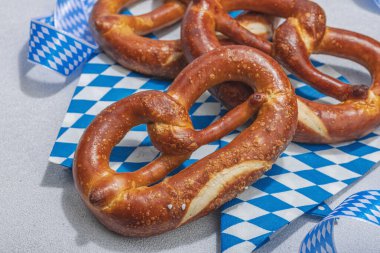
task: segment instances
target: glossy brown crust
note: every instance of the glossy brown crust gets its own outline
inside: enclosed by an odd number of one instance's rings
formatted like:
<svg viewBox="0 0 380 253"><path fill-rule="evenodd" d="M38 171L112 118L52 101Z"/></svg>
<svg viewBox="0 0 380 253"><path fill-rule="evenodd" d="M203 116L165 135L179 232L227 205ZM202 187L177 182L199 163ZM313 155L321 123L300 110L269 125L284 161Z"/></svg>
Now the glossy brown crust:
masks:
<svg viewBox="0 0 380 253"><path fill-rule="evenodd" d="M79 143L74 160L73 173L76 187L87 206L107 228L125 236L149 236L170 230L207 214L238 194L270 168L274 161L286 147L292 138L297 124L297 105L293 89L281 67L272 59L259 51L245 46L225 46L217 49L197 59L182 71L167 92L149 91L137 93L111 105L97 116L86 130ZM194 131L187 112L196 99L209 88L223 82L232 80L246 83L257 90L257 94L206 129L198 132ZM116 173L109 168L109 157L113 147L124 137L131 127L143 123L148 124L149 133L158 149L165 150L159 158L134 173ZM173 176L151 186L184 161L198 145L221 137L253 116L257 113L256 120L227 146L211 154Z"/></svg>
<svg viewBox="0 0 380 253"><path fill-rule="evenodd" d="M335 98L343 102L348 99L363 98L367 96L368 87L364 85L351 85L344 83L337 79L329 76L315 68L312 64L309 58L324 38L326 29L326 18L323 9L318 5L310 1L298 0L292 13L283 24L276 29L273 40L272 53L273 57L279 61L284 66L296 75L321 92L327 95Z"/></svg>
<svg viewBox="0 0 380 253"><path fill-rule="evenodd" d="M339 105L325 105L299 98L299 122L294 141L310 143L331 143L354 140L369 133L380 124L378 100L373 95L377 89L378 66L380 62L379 55L380 46L378 42L365 36L348 31L331 28L326 28L324 12L318 5L312 2L303 0L291 1L279 1L275 4L271 1L236 1L232 2L221 0L222 5L232 9L246 9L258 11L287 18L287 19L279 28L275 30L274 41L269 50L260 48L261 50L271 54L284 65L319 90L344 102ZM196 0L187 10L183 23L182 43L188 59L219 46L214 35L221 9L221 4L214 0ZM330 77L314 68L309 59L310 53L320 53L333 55L350 59L366 66L374 78L370 89L361 85L347 85L334 78ZM231 88L227 86L220 88L212 94L220 97L223 102L228 103L231 108L242 101L229 94L240 94L246 91L244 87L235 85ZM225 25L226 29L233 26L233 33L248 37L256 36L248 33L241 33L241 27L236 23ZM237 39L255 47L248 39ZM245 98L248 94L239 96ZM271 3L273 8L267 7ZM238 36L231 36L231 38L238 38Z"/></svg>
<svg viewBox="0 0 380 253"><path fill-rule="evenodd" d="M200 56L221 46L215 33L217 31L219 31L231 38L237 41L236 37L243 38L249 38L240 31L239 35L233 32L235 26L240 26L237 20L231 18L221 4L216 0L204 1L196 0L189 4L182 24L181 33L181 42L183 46L183 51L186 58L189 62ZM245 101L252 92L252 89L243 83L229 82L214 87L209 91L220 100L224 104L228 107L231 108ZM268 43L261 36L251 36L253 39L249 45L253 44L255 47L263 50ZM243 31L247 33L252 34L246 29L241 26ZM229 28L230 33L226 33L225 27ZM240 43L247 41L241 40ZM232 9L234 7L228 6Z"/></svg>
<svg viewBox="0 0 380 253"><path fill-rule="evenodd" d="M275 4L271 1L257 1L253 0L241 1L195 0L192 5L188 8L186 16L183 22L182 44L185 51L185 58L189 61L217 46L213 33L216 29L238 43L254 47L273 56L292 72L320 91L341 101L352 98L365 98L367 90L366 86L360 85L348 85L317 70L312 64L309 57L313 50L320 42L323 37L326 27L325 13L320 6L308 0L286 0ZM258 11L287 18L285 22L275 31L274 42L264 41L256 35L251 33L237 22L226 14L226 9L231 10L241 9ZM242 96L247 90L243 85L229 85L229 87L222 87L212 93L220 98L228 107L232 107L244 100L247 95ZM203 30L196 31L201 26ZM192 27L195 32L191 33ZM229 101L225 99L230 97Z"/></svg>
<svg viewBox="0 0 380 253"><path fill-rule="evenodd" d="M174 40L170 41L156 40L146 38L142 36L153 31L169 26L181 19L185 10L185 5L179 1L173 0L165 2L163 5L148 13L137 16L128 16L118 14L123 8L137 1L129 0L99 0L94 6L91 16L90 21L93 33L98 43L104 51L124 67L144 74L165 77L174 78L184 67L186 63L181 51L181 46L179 42Z"/></svg>
<svg viewBox="0 0 380 253"><path fill-rule="evenodd" d="M265 48L258 46L251 42L257 38L254 34L250 34L240 27L236 25L230 25L225 27L226 33L230 32L236 34L230 38L236 40L242 44L252 46L272 55L277 60L290 71L321 92L342 101L353 98L366 98L368 88L364 85L349 85L327 75L317 70L312 64L309 58L321 41L324 35L326 28L326 17L322 8L317 4L308 0L288 0L278 1L272 0L268 1L244 0L231 1L227 0L219 0L224 8L242 9L256 11L270 15L279 16L287 20L276 29L273 40L273 44L268 42ZM244 34L244 38L240 38L235 35Z"/></svg>
<svg viewBox="0 0 380 253"><path fill-rule="evenodd" d="M316 126L323 126L323 131L318 130L319 127L310 128L306 125L307 121L303 120L299 121L297 131L294 140L302 142L325 143L331 143L354 140L367 135L375 129L380 126L380 43L373 39L363 35L349 31L333 28L327 28L326 32L321 42L315 50L316 53L333 55L351 60L361 64L368 69L372 77L372 83L368 91L368 96L363 99L353 99L347 100L337 105L330 105L313 102L299 98L299 103L301 102L306 105L309 110L309 115L316 116L320 121ZM303 113L299 112L300 117Z"/></svg>
<svg viewBox="0 0 380 253"><path fill-rule="evenodd" d="M179 40L154 40L142 36L151 32L156 31L169 26L181 19L185 10L186 0L172 0L166 1L163 5L148 13L136 16L130 16L118 14L123 9L138 0L99 0L94 6L90 19L91 27L97 42L105 52L123 66L134 71L148 75L166 78L174 79L187 63L183 56L181 46ZM252 32L263 38L268 38L272 32L271 20L259 14L246 14L239 17L239 21L243 23ZM252 29L255 25L260 25L269 29L266 31L259 31Z"/></svg>

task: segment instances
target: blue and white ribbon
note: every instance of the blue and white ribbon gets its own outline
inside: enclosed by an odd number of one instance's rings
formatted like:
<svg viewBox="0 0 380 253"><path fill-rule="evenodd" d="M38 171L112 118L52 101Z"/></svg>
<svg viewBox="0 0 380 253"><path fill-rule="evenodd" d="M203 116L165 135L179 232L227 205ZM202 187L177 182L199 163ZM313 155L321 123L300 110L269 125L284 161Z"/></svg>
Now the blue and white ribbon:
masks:
<svg viewBox="0 0 380 253"><path fill-rule="evenodd" d="M95 42L92 36L89 28L88 19L95 0L57 0L56 7L53 15L46 17L31 19L30 32L28 60L54 70L61 74L68 76L84 62L86 62L98 51L98 46Z"/></svg>
<svg viewBox="0 0 380 253"><path fill-rule="evenodd" d="M348 217L357 219L372 223L380 227L380 190L370 190L368 191L362 191L351 196L344 201L308 233L301 244L300 251L302 253L324 252L333 253L337 252L334 244L333 235L334 222L341 217Z"/></svg>
<svg viewBox="0 0 380 253"><path fill-rule="evenodd" d="M380 0L374 0L375 4L380 8Z"/></svg>

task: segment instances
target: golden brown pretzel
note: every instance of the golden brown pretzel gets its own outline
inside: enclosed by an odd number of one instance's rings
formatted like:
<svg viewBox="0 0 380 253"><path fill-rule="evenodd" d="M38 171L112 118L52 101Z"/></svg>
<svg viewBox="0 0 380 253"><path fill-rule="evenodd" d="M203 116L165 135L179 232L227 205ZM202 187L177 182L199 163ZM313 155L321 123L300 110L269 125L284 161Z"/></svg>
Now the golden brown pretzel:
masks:
<svg viewBox="0 0 380 253"><path fill-rule="evenodd" d="M271 55L291 71L320 91L328 95L343 101L350 98L362 98L366 96L367 87L363 85L348 85L317 70L310 62L309 55L322 39L326 28L325 21L325 14L320 6L308 0L263 1L249 0L245 1L239 0L235 1L225 0L195 0L190 6L183 25L182 36L186 59L190 61L207 51L219 46L213 35L214 30L220 31L236 42L257 48ZM242 9L258 11L287 18L287 19L280 27L276 29L273 44L260 38L243 27L226 13L226 9L231 10ZM225 100L233 94L241 94L248 90L241 85L240 86L218 87L213 91L228 107L233 106L244 100L233 101L236 98ZM210 35L204 36L207 32Z"/></svg>
<svg viewBox="0 0 380 253"><path fill-rule="evenodd" d="M166 93L155 91L148 91L135 94L111 105L97 116L87 129L81 139L76 152L73 170L76 187L87 206L106 227L118 233L128 236L149 236L170 230L209 213L234 197L269 169L275 160L291 140L296 127L297 117L297 107L294 92L285 74L275 61L257 50L243 46L226 46L213 51L197 59L182 71ZM200 132L194 131L187 112L196 99L205 91L216 84L230 80L243 82L255 88L258 92L249 100L229 112L226 116ZM112 149L134 125L147 123L154 145L162 151L162 155L150 164L133 173L117 173L109 168L109 157ZM202 159L175 175L155 184L186 159L200 145L208 141L218 138L251 117L256 112L256 120L228 145Z"/></svg>
<svg viewBox="0 0 380 253"><path fill-rule="evenodd" d="M174 77L182 70L186 63L182 56L181 47L178 41L160 41L147 38L140 36L165 27L169 26L181 19L185 10L185 5L179 1L173 0L168 1L158 8L146 14L137 16L130 16L117 14L126 6L137 1L135 0L99 0L94 6L91 16L90 21L94 35L98 43L105 52L126 68L145 74L163 77Z"/></svg>
<svg viewBox="0 0 380 253"><path fill-rule="evenodd" d="M265 52L270 48L266 40L259 36L245 36L244 33L253 34L238 24L238 20L233 19L228 15L227 10L236 10L233 5L226 5L229 7L226 10L217 0L203 1L195 0L190 3L181 29L181 42L183 46L183 51L186 58L189 62L203 54L221 46L221 44L215 35L215 31L219 31L229 36L229 38L238 42L242 42L233 37L242 37L252 39L249 42L245 41L245 44L255 47ZM252 92L252 89L243 83L229 82L214 87L209 91L225 105L230 108L235 106L245 101ZM223 27L228 27L230 32L234 30L234 25L243 28L238 31L243 34L237 34L225 33Z"/></svg>
<svg viewBox="0 0 380 253"><path fill-rule="evenodd" d="M251 9L290 18L275 31L273 47L269 42L256 43L254 35L244 31L235 21L226 16L221 4L215 0L194 0L193 4L189 6L182 25L182 41L184 48L185 56L189 59L220 46L212 31L219 30L236 40L257 47L266 52L272 54L291 69L296 68L298 74L302 72L302 78L312 83L314 87L346 102L339 105L324 105L312 102L299 98L299 125L294 140L299 142L322 143L331 143L352 140L363 136L367 134L380 124L380 116L377 99L373 100L374 90L378 90L378 75L380 61L379 54L380 47L379 43L372 39L356 33L330 28L325 32L324 27L325 18L322 10L314 3L305 0L289 1L279 1L275 3L271 1L224 1L232 4L228 8ZM314 53L324 53L347 58L359 62L369 69L374 79L370 90L361 86L340 85L338 81L321 73L312 66L308 58L311 48ZM224 102L228 101L223 97L228 97L230 93L245 93L241 86L226 87L220 86L215 94ZM301 39L306 40L307 47L302 46ZM242 102L234 100L233 105ZM305 47L309 50L305 53ZM305 64L300 67L299 63ZM269 4L273 4L271 9ZM367 98L367 94L372 96Z"/></svg>
<svg viewBox="0 0 380 253"><path fill-rule="evenodd" d="M334 28L327 28L324 36L320 44L314 50L318 53L327 54L349 59L361 64L369 70L372 76L372 83L367 93L366 98L358 99L350 99L336 105L323 104L314 102L301 98L298 99L299 116L299 122L295 137L295 141L318 143L330 143L346 141L357 139L368 134L380 125L380 43L372 38L353 32Z"/></svg>
<svg viewBox="0 0 380 253"><path fill-rule="evenodd" d="M258 48L271 55L289 70L321 92L342 101L353 98L366 98L368 87L364 85L349 85L327 75L319 71L314 67L309 59L310 54L314 52L323 38L326 28L326 19L324 11L318 4L308 0L285 0L281 1L273 0L266 1L246 0L238 0L234 1L226 0L220 0L221 5L226 9L242 9L258 11L267 14L286 18L286 21L276 29L273 40L273 44L269 42L264 43L264 45L255 43L257 36L244 29L238 24L227 16L219 21L220 30L231 38L237 42Z"/></svg>
<svg viewBox="0 0 380 253"><path fill-rule="evenodd" d="M130 16L118 14L123 8L137 1L135 0L99 0L94 6L90 20L93 33L98 43L106 53L116 60L120 64L127 68L144 74L167 78L175 78L187 63L183 56L179 40L155 40L141 36L171 25L181 19L185 10L185 5L187 1L173 0L166 1L162 6L146 14L137 16ZM261 15L255 14L240 15L238 20L252 32L263 38L268 38L272 31L271 20Z"/></svg>

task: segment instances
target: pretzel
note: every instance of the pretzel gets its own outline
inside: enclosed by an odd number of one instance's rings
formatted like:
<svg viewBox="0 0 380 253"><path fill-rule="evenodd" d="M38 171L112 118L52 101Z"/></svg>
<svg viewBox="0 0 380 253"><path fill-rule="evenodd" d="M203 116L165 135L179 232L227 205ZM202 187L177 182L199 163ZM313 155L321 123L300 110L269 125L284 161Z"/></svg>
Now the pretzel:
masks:
<svg viewBox="0 0 380 253"><path fill-rule="evenodd" d="M204 55L185 68L175 80L166 93L155 91L147 91L134 94L109 106L96 117L82 136L75 155L73 173L76 187L86 205L107 228L125 236L148 236L168 231L207 214L235 196L260 177L273 163L290 141L295 131L297 119L297 104L291 84L278 64L271 58L255 49L244 46L225 46ZM258 90L250 98L205 129L200 131L194 130L187 112L196 99L209 88L219 83L232 80L243 82ZM162 153L156 160L137 171L129 173L117 173L109 168L109 158L112 149L134 125L148 124L148 131L153 143ZM190 156L191 152L201 145L219 138L247 120L256 114L256 120L228 145L209 155L173 176L156 183ZM281 127L276 126L281 121Z"/></svg>
<svg viewBox="0 0 380 253"><path fill-rule="evenodd" d="M187 63L183 56L180 41L178 40L155 40L141 36L149 33L169 26L181 19L184 13L186 1L172 0L166 1L163 5L152 11L143 15L134 16L130 16L118 14L122 9L137 1L135 0L99 0L94 6L90 20L91 27L95 38L104 51L124 67L144 74L167 78L175 78ZM270 19L258 14L246 14L238 16L238 21L248 29L259 36L266 39L270 37L273 29ZM222 44L230 44L232 43L224 40Z"/></svg>
<svg viewBox="0 0 380 253"><path fill-rule="evenodd" d="M271 40L273 35L274 27L274 18L271 16L255 12L245 12L237 16L235 20L239 23L239 25L243 27L251 33L252 33L264 40Z"/></svg>
<svg viewBox="0 0 380 253"><path fill-rule="evenodd" d="M147 38L140 36L171 25L181 19L185 10L185 4L175 0L168 1L156 9L146 14L135 16L122 15L118 14L125 6L132 4L136 0L100 0L94 5L90 20L94 36L99 44L105 52L126 68L145 74L163 77L175 77L179 72L186 65L186 61L182 57L180 41L160 41Z"/></svg>
<svg viewBox="0 0 380 253"><path fill-rule="evenodd" d="M233 1L195 0L188 8L182 24L182 32L181 36L185 55L188 60L220 46L214 34L215 30L221 31L238 42L248 44L272 55L281 62L315 87L321 91L346 102L339 105L326 105L315 103L299 98L298 102L299 114L299 125L293 141L315 143L332 143L353 140L361 137L369 133L380 124L377 99L373 100L374 90L378 90L378 75L379 55L378 51L380 47L379 43L372 39L356 33L328 27L325 32L325 17L322 9L316 4L306 0L288 1L263 1L239 0ZM369 69L374 79L370 89L361 85L351 86L321 73L312 66L308 57L311 52L329 54L347 58L361 63ZM275 30L273 46L269 41L262 41L256 36L245 30L225 13L224 6L230 9L247 9L288 18L280 27ZM212 93L219 97L223 102L229 102L232 107L242 102L237 95L229 101L227 99L232 94L244 93L247 89L242 86L221 86Z"/></svg>
<svg viewBox="0 0 380 253"><path fill-rule="evenodd" d="M225 15L218 23L222 32L237 42L255 47L271 55L289 70L308 83L319 91L327 95L342 101L349 99L360 98L365 98L368 90L367 86L363 85L349 85L327 75L319 71L314 67L309 59L310 54L316 49L323 38L326 30L326 17L324 11L318 4L308 0L286 0L282 1L272 0L267 1L245 0L230 1L228 0L220 0L220 4L226 9L243 9L256 11L270 15L279 16L287 20L276 29L273 40L273 44L269 42L260 43L256 42L258 37L237 24L234 20Z"/></svg>
<svg viewBox="0 0 380 253"><path fill-rule="evenodd" d="M318 47L313 50L318 53L328 54L352 60L361 64L369 70L373 79L365 98L359 99L350 99L336 105L323 104L310 101L300 97L298 98L299 122L294 140L301 142L324 143L333 143L354 140L362 137L370 133L380 125L380 43L372 38L350 31L328 27L323 38Z"/></svg>

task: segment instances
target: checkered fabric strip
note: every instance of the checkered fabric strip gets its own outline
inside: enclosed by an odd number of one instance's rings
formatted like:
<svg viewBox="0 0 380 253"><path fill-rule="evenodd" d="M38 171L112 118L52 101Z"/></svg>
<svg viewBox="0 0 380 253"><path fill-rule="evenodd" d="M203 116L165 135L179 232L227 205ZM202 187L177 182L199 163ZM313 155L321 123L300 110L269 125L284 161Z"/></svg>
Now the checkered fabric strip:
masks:
<svg viewBox="0 0 380 253"><path fill-rule="evenodd" d="M98 1L96 0L83 0L83 3L85 14L89 17L91 13L91 11L93 7L93 5Z"/></svg>
<svg viewBox="0 0 380 253"><path fill-rule="evenodd" d="M354 217L380 226L380 190L371 190L369 191L365 191L357 193L353 195L348 198L340 205L328 216L324 220L334 218L347 216L348 217Z"/></svg>
<svg viewBox="0 0 380 253"><path fill-rule="evenodd" d="M322 221L314 227L312 231L308 233L301 245L300 249L300 253L313 253L318 252L335 253L336 251L333 239L333 234L335 218Z"/></svg>
<svg viewBox="0 0 380 253"><path fill-rule="evenodd" d="M83 63L88 61L97 51L98 47L92 37L87 23L89 12L94 2L93 0L82 1L62 0L58 0L56 9L54 15L46 17L33 19L30 26L30 34L28 60L54 70L61 74L68 76Z"/></svg>
<svg viewBox="0 0 380 253"><path fill-rule="evenodd" d="M327 252L337 252L337 251L334 245L333 236L334 221L341 217L349 217L368 222L380 226L380 190L370 190L368 191L362 191L351 196L345 200L328 216L318 224L307 234L302 243L300 249L300 253Z"/></svg>
<svg viewBox="0 0 380 253"><path fill-rule="evenodd" d="M88 9L92 8L93 1L75 1L61 0L57 0L56 7L54 13L55 27L60 30L64 31L73 35L78 38L81 38L90 43L95 45L95 41L92 35L88 24L89 14Z"/></svg>

